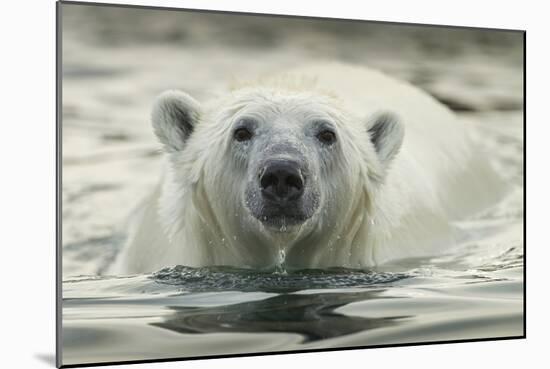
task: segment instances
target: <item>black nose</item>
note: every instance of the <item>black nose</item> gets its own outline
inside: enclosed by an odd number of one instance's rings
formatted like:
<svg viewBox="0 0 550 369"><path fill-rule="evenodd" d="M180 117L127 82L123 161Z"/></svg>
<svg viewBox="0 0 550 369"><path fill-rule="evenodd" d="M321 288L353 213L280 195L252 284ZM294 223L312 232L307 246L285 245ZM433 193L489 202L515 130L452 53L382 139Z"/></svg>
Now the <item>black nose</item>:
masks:
<svg viewBox="0 0 550 369"><path fill-rule="evenodd" d="M297 163L289 161L274 161L276 162L268 163L260 173L260 183L262 194L266 199L273 201L282 202L293 201L299 199L303 193L304 187L304 181Z"/></svg>

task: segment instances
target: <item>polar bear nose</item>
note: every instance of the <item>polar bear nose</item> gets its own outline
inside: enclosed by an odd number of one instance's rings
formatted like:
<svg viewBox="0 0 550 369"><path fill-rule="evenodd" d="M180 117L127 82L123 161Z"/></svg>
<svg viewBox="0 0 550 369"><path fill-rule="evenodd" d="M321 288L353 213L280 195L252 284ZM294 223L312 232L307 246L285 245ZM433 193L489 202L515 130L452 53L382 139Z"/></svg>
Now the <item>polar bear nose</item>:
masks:
<svg viewBox="0 0 550 369"><path fill-rule="evenodd" d="M294 201L300 198L303 193L304 187L304 181L298 163L290 161L276 161L267 164L260 173L259 177L262 194L265 198L272 201L283 202Z"/></svg>

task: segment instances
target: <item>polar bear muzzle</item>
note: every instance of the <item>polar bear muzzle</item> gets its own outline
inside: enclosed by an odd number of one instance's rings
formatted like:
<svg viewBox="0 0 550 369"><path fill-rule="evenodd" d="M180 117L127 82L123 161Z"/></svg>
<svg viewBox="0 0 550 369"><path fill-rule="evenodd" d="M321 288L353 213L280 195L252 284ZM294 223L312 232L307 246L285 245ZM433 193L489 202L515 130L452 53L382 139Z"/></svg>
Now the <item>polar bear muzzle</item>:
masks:
<svg viewBox="0 0 550 369"><path fill-rule="evenodd" d="M285 227L298 225L304 222L312 216L318 205L317 196L310 190L306 191L306 178L297 162L282 160L274 160L266 163L260 171L257 183L251 183L246 192L246 204L253 216L267 226L276 230L285 230Z"/></svg>
<svg viewBox="0 0 550 369"><path fill-rule="evenodd" d="M271 160L261 169L259 178L262 196L266 202L271 203L283 208L288 207L300 199L304 191L304 178L297 162L288 160Z"/></svg>
<svg viewBox="0 0 550 369"><path fill-rule="evenodd" d="M304 161L292 158L275 156L268 158L258 164L256 178L248 183L245 195L245 204L251 214L268 228L277 231L290 231L291 227L300 225L313 216L319 205L319 195L316 187L309 182L308 168Z"/></svg>

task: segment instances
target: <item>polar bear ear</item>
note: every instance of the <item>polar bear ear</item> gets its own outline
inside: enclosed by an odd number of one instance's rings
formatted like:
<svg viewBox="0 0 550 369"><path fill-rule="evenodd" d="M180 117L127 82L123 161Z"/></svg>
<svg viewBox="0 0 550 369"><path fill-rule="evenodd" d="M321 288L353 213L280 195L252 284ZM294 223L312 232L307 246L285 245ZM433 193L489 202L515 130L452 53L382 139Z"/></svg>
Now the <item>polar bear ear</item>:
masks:
<svg viewBox="0 0 550 369"><path fill-rule="evenodd" d="M197 101L187 94L183 92L175 90L163 92L156 100L152 114L152 121L154 132L165 148L167 152L181 151L185 146L185 144L193 131L195 126L199 119L200 111L200 105Z"/></svg>
<svg viewBox="0 0 550 369"><path fill-rule="evenodd" d="M384 166L388 165L398 152L402 144L404 136L404 126L394 114L387 112L377 113L369 120L368 127L368 133L378 155L380 160Z"/></svg>

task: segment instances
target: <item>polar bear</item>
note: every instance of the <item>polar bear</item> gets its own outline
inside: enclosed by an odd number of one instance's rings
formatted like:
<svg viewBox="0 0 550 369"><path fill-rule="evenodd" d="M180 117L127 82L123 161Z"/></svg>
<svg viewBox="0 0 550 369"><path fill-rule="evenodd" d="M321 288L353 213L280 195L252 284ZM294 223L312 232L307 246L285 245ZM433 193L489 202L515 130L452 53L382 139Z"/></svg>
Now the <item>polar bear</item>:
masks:
<svg viewBox="0 0 550 369"><path fill-rule="evenodd" d="M267 270L279 267L287 269L340 267L369 268L394 259L431 254L454 242L452 222L474 213L495 202L502 192L502 182L469 134L473 130L457 120L451 111L427 94L407 83L396 80L380 72L361 67L333 64L321 64L298 69L277 75L238 84L211 101L200 103L184 92L168 91L159 96L151 113L154 131L163 147L167 167L158 185L139 207L131 223L127 244L119 255L114 271L118 273L144 273L179 264L194 267L220 265Z"/></svg>

